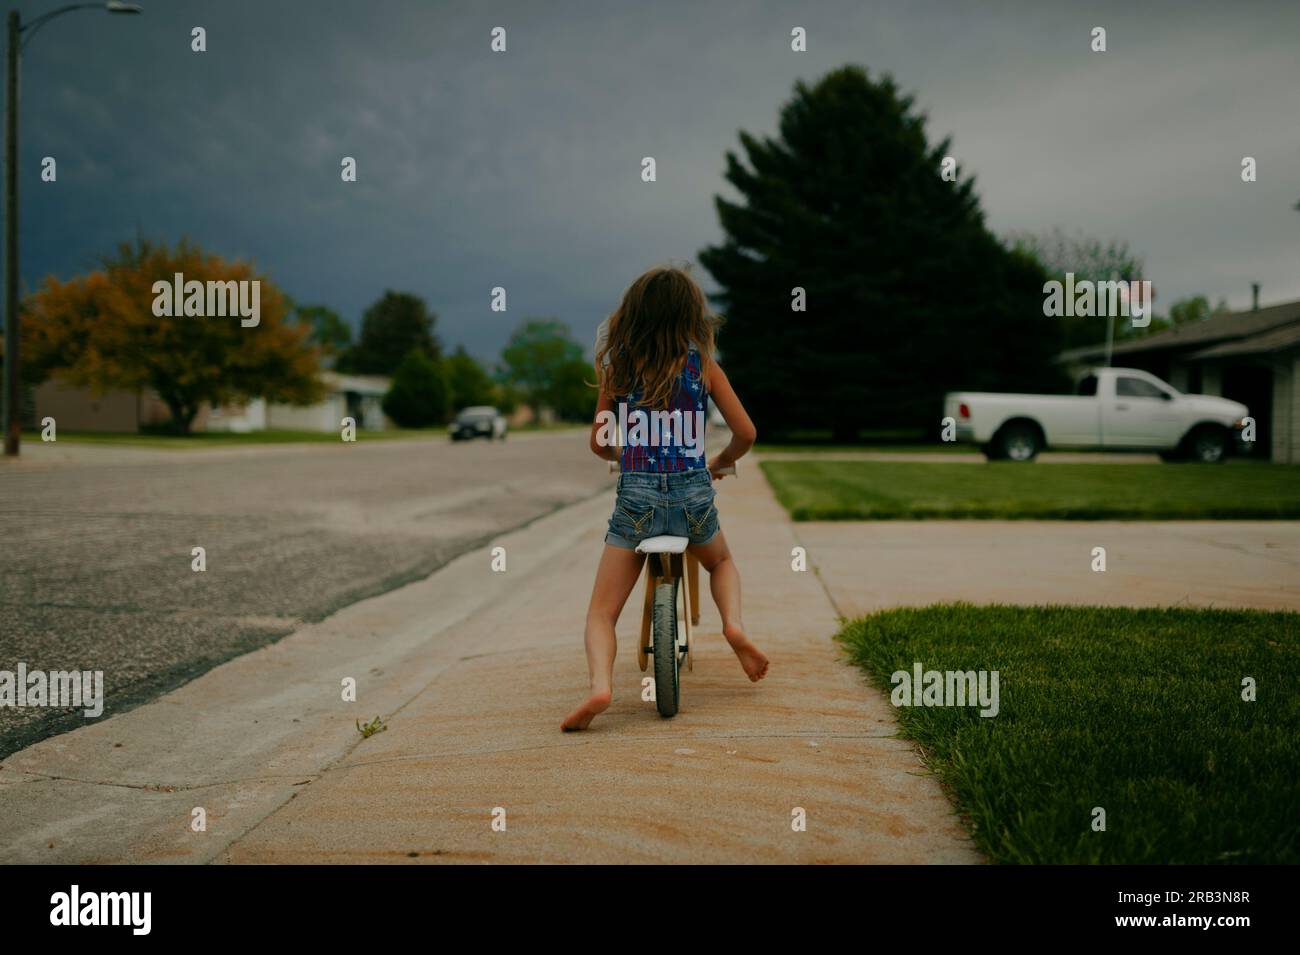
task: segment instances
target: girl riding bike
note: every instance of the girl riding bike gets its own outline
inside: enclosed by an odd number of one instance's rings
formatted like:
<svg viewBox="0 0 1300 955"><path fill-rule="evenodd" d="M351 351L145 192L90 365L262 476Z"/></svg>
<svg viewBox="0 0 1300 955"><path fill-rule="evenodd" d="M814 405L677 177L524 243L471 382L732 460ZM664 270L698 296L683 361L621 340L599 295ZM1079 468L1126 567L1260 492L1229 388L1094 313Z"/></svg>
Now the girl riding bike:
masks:
<svg viewBox="0 0 1300 955"><path fill-rule="evenodd" d="M763 679L769 660L746 636L741 619L740 578L718 522L712 483L752 447L757 432L721 368L713 358L716 318L709 310L702 290L683 269L659 266L638 277L626 291L620 305L597 332L596 369L599 398L589 446L598 457L621 464L616 499L587 614L585 640L590 679L589 697L561 723L564 730L581 730L610 705L616 649L615 624L640 574L644 557L635 547L646 538L667 534L690 538L688 550L710 574L711 593L722 618L724 635L751 681ZM705 463L704 428L710 396L730 428L731 440L720 454Z"/></svg>

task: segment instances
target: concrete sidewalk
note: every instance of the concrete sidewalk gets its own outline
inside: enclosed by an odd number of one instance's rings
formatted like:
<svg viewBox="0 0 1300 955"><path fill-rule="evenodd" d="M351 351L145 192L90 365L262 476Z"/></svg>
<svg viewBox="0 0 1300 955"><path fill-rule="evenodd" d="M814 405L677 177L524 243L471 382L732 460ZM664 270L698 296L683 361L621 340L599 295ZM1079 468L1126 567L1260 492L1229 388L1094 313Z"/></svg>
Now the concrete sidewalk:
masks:
<svg viewBox="0 0 1300 955"><path fill-rule="evenodd" d="M796 525L795 533L842 616L854 617L892 607L952 602L1116 606L1165 606L1300 610L1300 522L1294 521L937 521L809 522ZM1108 560L1106 572L1093 572L1093 549L1103 546Z"/></svg>
<svg viewBox="0 0 1300 955"><path fill-rule="evenodd" d="M719 487L719 510L744 580L746 626L773 663L767 680L750 685L720 634L715 608L706 596L693 672L685 673L681 714L665 721L643 700L632 646L641 608L634 598L622 616L615 702L584 734L561 734L558 723L587 689L581 629L612 493L571 506L493 543L507 548L507 573L492 573L487 550L466 555L423 581L357 604L258 651L231 661L154 703L15 753L0 768L0 862L294 862L459 861L550 862L978 862L978 856L912 746L897 738L889 702L840 659L831 639L838 621L817 575L790 570L794 531L755 466ZM362 741L353 723L379 714L389 730ZM355 677L359 702L340 702L340 680ZM206 811L206 832L190 829L195 807ZM792 831L794 810L806 812L807 831ZM505 831L493 831L493 810L504 810Z"/></svg>

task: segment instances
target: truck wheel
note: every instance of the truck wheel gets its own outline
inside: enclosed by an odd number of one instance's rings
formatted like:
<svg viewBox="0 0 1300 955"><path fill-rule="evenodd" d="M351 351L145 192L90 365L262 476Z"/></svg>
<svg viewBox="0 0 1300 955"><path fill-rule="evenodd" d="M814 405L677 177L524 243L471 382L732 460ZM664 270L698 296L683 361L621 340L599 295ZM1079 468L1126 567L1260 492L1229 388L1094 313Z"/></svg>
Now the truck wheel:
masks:
<svg viewBox="0 0 1300 955"><path fill-rule="evenodd" d="M1028 424L1012 423L1003 427L993 441L998 458L1018 462L1032 461L1042 448L1037 430Z"/></svg>
<svg viewBox="0 0 1300 955"><path fill-rule="evenodd" d="M1189 437L1188 444L1191 459L1199 463L1223 463L1227 457L1228 447L1228 435L1222 427L1206 425L1196 429Z"/></svg>

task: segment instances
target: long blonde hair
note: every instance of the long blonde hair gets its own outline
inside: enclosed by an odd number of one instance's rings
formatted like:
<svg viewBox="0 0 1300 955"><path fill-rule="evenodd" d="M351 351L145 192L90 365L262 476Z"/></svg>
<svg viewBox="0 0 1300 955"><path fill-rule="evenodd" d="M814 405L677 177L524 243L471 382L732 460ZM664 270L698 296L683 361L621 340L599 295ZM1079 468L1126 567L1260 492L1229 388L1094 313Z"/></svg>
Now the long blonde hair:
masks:
<svg viewBox="0 0 1300 955"><path fill-rule="evenodd" d="M599 387L608 395L617 397L640 391L639 403L650 409L664 409L672 395L676 379L685 364L689 348L693 345L699 350L703 367L711 360L715 344L715 333L722 321L709 307L704 293L685 268L658 265L639 276L627 289L619 306L608 319L606 341L596 354L596 366L600 371Z"/></svg>

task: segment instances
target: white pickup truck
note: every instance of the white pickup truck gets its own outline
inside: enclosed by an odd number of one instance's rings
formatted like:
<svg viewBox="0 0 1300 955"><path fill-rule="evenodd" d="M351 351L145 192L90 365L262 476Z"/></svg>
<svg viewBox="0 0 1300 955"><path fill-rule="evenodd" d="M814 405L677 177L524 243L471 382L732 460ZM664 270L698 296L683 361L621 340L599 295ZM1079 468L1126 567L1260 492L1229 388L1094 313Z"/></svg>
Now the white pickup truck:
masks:
<svg viewBox="0 0 1300 955"><path fill-rule="evenodd" d="M1105 367L1093 369L1080 380L1075 395L1050 395L954 392L945 396L944 415L955 423L955 440L979 444L989 460L1030 461L1044 448L1156 451L1166 460L1222 461L1238 442L1249 409L1239 402L1217 397L1183 394L1150 373L1135 369Z"/></svg>

